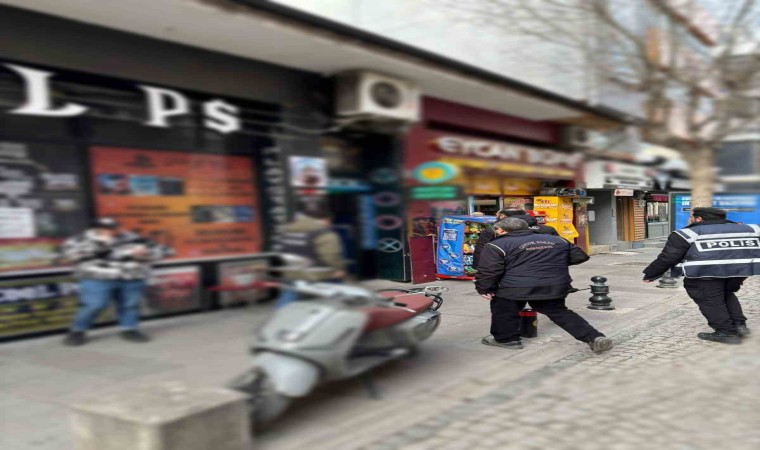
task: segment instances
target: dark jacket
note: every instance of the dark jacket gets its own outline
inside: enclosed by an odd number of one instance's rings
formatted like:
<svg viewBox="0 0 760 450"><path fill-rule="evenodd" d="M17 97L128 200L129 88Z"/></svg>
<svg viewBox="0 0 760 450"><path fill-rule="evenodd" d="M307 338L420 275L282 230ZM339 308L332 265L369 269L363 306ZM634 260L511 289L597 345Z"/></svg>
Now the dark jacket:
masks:
<svg viewBox="0 0 760 450"><path fill-rule="evenodd" d="M482 231L475 245L473 253L473 268L477 270L480 260L480 256L483 250L484 246L490 242L496 237L492 227L488 227ZM513 217L527 222L529 226L535 233L559 236L559 235L555 229L549 226L543 225L539 225L537 219L529 215L519 215Z"/></svg>
<svg viewBox="0 0 760 450"><path fill-rule="evenodd" d="M559 236L542 235L530 230L521 230L496 238L484 247L475 283L477 291L481 294L494 293L497 297L515 300L543 300L565 298L570 290L572 280L569 274L569 265L578 264L586 261L590 258L579 248Z"/></svg>
<svg viewBox="0 0 760 450"><path fill-rule="evenodd" d="M559 233L553 227L541 224L538 224L538 220L534 217L529 215L520 215L512 217L526 221L532 230L539 234L545 234L550 235L559 236Z"/></svg>
<svg viewBox="0 0 760 450"><path fill-rule="evenodd" d="M665 246L660 254L648 267L644 269L644 280L654 280L661 277L669 270L678 264L683 262L692 246L678 231L674 231L669 236ZM687 229L701 227L708 227L712 225L734 224L735 222L723 219L717 220L704 220L700 222L695 222L683 228Z"/></svg>

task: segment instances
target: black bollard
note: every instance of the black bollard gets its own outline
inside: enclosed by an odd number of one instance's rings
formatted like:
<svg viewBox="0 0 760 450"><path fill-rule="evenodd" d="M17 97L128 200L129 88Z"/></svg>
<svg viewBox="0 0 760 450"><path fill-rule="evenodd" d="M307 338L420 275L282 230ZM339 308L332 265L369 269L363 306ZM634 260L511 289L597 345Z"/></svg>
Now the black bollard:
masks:
<svg viewBox="0 0 760 450"><path fill-rule="evenodd" d="M594 310L612 310L616 309L611 304L612 300L609 296L609 286L607 283L607 278L600 276L595 276L591 278L592 284L590 286L590 290L593 295L589 298L590 303L587 307Z"/></svg>
<svg viewBox="0 0 760 450"><path fill-rule="evenodd" d="M520 322L520 334L522 337L531 338L537 337L538 333L537 322L537 313L532 309L527 307L519 312Z"/></svg>
<svg viewBox="0 0 760 450"><path fill-rule="evenodd" d="M673 275L679 276L680 275L676 268L673 268L660 278L657 287L660 288L677 288L678 284L677 279Z"/></svg>

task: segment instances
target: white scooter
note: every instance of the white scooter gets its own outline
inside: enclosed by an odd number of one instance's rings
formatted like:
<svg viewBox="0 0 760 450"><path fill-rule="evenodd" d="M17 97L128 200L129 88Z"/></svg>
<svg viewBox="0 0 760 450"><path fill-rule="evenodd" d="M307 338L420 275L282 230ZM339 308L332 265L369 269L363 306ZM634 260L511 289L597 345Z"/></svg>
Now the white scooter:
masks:
<svg viewBox="0 0 760 450"><path fill-rule="evenodd" d="M441 295L448 287L430 287L408 290L391 290L376 292L359 287L327 283L313 283L300 281L289 287L266 281L266 287L277 287L294 289L304 297L304 301L297 301L278 310L259 332L252 350L255 356L252 369L228 383L228 387L250 395L251 419L255 425L273 421L285 411L292 399L306 396L320 383L349 378L369 373L373 369L387 362L413 353L421 342L431 336L440 323L439 309L443 301Z"/></svg>

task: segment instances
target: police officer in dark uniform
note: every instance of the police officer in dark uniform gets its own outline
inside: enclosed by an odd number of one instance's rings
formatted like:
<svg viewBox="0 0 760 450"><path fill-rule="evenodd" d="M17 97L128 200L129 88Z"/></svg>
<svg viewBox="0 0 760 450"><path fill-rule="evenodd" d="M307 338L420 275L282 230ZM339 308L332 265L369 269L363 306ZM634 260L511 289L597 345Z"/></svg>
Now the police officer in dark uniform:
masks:
<svg viewBox="0 0 760 450"><path fill-rule="evenodd" d="M739 344L750 332L746 325L746 320L736 294L747 276L760 275L760 226L735 223L726 219L726 212L716 208L693 208L688 227L672 232L660 255L644 271L644 282L652 282L674 267L677 274L685 276L684 287L714 331L713 333L697 333L700 339L730 344Z"/></svg>
<svg viewBox="0 0 760 450"><path fill-rule="evenodd" d="M579 248L560 237L535 233L524 220L508 218L493 225L497 238L484 246L475 282L477 291L483 297L489 300L492 314L491 335L482 339L482 343L512 349L521 349L519 311L529 304L534 310L545 315L579 341L588 343L594 352L599 353L612 348L612 341L594 328L580 316L566 307L565 299L571 288L569 266L587 261L589 257Z"/></svg>

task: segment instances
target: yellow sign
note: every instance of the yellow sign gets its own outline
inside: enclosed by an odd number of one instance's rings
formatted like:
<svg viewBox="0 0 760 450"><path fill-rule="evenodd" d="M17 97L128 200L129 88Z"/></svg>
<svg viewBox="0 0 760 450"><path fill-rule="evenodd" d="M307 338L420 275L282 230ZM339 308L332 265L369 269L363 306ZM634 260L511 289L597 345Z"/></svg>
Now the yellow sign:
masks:
<svg viewBox="0 0 760 450"><path fill-rule="evenodd" d="M541 182L538 180L527 180L507 178L502 180L502 191L504 195L532 195L540 190L540 186Z"/></svg>
<svg viewBox="0 0 760 450"><path fill-rule="evenodd" d="M472 177L469 184L468 193L471 194L486 194L497 195L501 194L501 190L500 179L493 177Z"/></svg>

